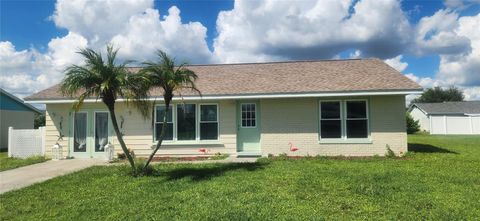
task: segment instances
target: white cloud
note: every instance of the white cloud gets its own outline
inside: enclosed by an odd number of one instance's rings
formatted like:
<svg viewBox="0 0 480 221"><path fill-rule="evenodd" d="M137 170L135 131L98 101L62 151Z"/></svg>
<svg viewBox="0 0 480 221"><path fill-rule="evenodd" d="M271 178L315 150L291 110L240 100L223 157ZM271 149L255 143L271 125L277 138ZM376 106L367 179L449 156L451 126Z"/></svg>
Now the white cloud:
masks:
<svg viewBox="0 0 480 221"><path fill-rule="evenodd" d="M468 53L470 50L470 42L468 37L460 35L455 31L459 27L458 20L459 16L457 12L447 9L437 11L434 15L421 18L417 25L416 30L416 36L415 43L413 46L412 51L418 55L433 54L437 53L442 54L457 54Z"/></svg>
<svg viewBox="0 0 480 221"><path fill-rule="evenodd" d="M84 38L77 34L70 32L65 37L52 39L48 45L48 50L45 54L40 53L33 48L28 50L17 51L11 42L0 42L0 71L0 86L10 92L17 96L22 97L29 95L59 82L63 77L63 70L67 65L75 63L80 63L82 59L79 55L75 53L79 47L84 47L88 44Z"/></svg>
<svg viewBox="0 0 480 221"><path fill-rule="evenodd" d="M399 54L408 43L411 33L409 24L398 2L393 0L385 1L368 0L358 1L345 0L341 1L326 1L308 0L295 2L268 0L266 1L235 1L234 9L220 12L217 21L217 29L218 35L214 42L214 52L218 60L225 62L276 60L280 59L329 58L342 51L351 48L360 50L364 56L391 57Z"/></svg>
<svg viewBox="0 0 480 221"><path fill-rule="evenodd" d="M480 0L444 0L444 4L449 8L458 9L464 9L472 5L476 4L480 4Z"/></svg>
<svg viewBox="0 0 480 221"><path fill-rule="evenodd" d="M49 42L47 52L39 53L35 48L17 51L11 42L0 42L0 57L1 79L0 86L23 96L30 94L58 82L63 76L62 71L68 64L81 63L82 59L76 52L79 48L88 47L98 50L104 50L105 43L113 43L121 48L119 54L121 59L134 59L138 60L153 59L155 49L161 49L174 56L180 61L189 61L193 63L263 61L293 59L331 58L349 50L353 51L350 57L379 57L399 71L404 71L408 64L402 60L402 54L413 54L417 55L440 54L440 66L435 76L420 78L411 73L406 75L425 87L454 85L463 88L468 98L478 98L478 87L480 83L480 31L480 15L461 17L456 9L470 2L460 4L453 2L445 2L451 8L440 10L431 16L422 18L417 25L410 24L401 8L400 1L355 0L304 0L296 2L271 0L259 1L235 1L233 10L219 12L217 20L217 35L214 41L214 52L209 50L206 41L207 28L198 22L182 22L180 11L175 5L169 9L167 15L160 15L159 11L153 8L153 0L111 0L101 1L59 0L55 6L55 11L51 18L56 25L69 31L68 35L54 38Z"/></svg>
<svg viewBox="0 0 480 221"><path fill-rule="evenodd" d="M119 55L128 58L132 58L142 60L154 58L155 49L161 49L172 55L176 56L179 61L187 61L195 63L209 63L211 58L211 53L208 48L206 41L206 34L207 30L200 22L191 22L187 24L182 23L180 15L180 10L174 6L168 10L169 14L160 19L160 15L158 10L148 9L144 13L135 15L131 17L121 33L112 38L112 42L116 45L122 46ZM143 53L138 53L140 51Z"/></svg>
<svg viewBox="0 0 480 221"><path fill-rule="evenodd" d="M129 20L132 15L142 13L147 9L153 7L153 0L111 0L95 1L73 0L58 0L55 5L55 11L52 17L53 20L57 26L79 34L88 39L91 43L93 45L103 46L104 44L109 42L112 37L117 34L118 30L122 29Z"/></svg>
<svg viewBox="0 0 480 221"><path fill-rule="evenodd" d="M480 13L475 16L466 16L462 17L457 20L458 24L454 30L458 35L469 39L472 50L468 54L452 55L441 55L439 70L436 77L445 81L450 84L465 86L480 86L480 28Z"/></svg>
<svg viewBox="0 0 480 221"><path fill-rule="evenodd" d="M404 71L407 68L408 64L409 63L403 62L401 61L403 57L403 55L399 55L395 57L390 59L386 59L385 62L386 63L395 69L400 72Z"/></svg>
<svg viewBox="0 0 480 221"><path fill-rule="evenodd" d="M354 52L350 53L349 57L352 58L357 59L355 58L360 58L362 54L363 53L359 50L355 50Z"/></svg>
<svg viewBox="0 0 480 221"><path fill-rule="evenodd" d="M41 54L34 48L18 51L10 41L0 42L0 65L1 71L0 86L18 96L23 97L39 91L59 82L63 77L63 71L69 64L82 64L83 58L77 52L82 48L87 47L105 52L105 44L114 43L116 47L120 47L119 59L132 59L141 60L154 58L155 49L162 49L179 60L200 63L210 63L212 55L208 48L206 41L206 35L207 29L199 22L182 23L178 7L172 7L168 10L169 14L160 18L159 10L153 9L153 0L113 0L99 1L59 0L56 4L54 13L51 17L57 26L70 30L66 36L53 38L48 44L47 52Z"/></svg>
<svg viewBox="0 0 480 221"><path fill-rule="evenodd" d="M477 85L473 86L468 86L449 84L449 83L442 80L430 78L431 77L419 77L415 75L412 73L407 73L409 74L405 74L405 76L412 80L416 82L424 88L440 87L444 88L448 88L454 86L460 89L463 93L465 97L465 100L480 100L480 86ZM415 96L411 95L407 97L407 104L412 100L419 96Z"/></svg>
<svg viewBox="0 0 480 221"><path fill-rule="evenodd" d="M80 35L72 32L69 32L67 35L61 38L58 37L51 40L48 44L49 54L55 67L63 68L70 64L78 64L83 61L83 57L77 53L81 49L87 47L88 43L87 39Z"/></svg>
<svg viewBox="0 0 480 221"><path fill-rule="evenodd" d="M25 69L28 65L31 59L31 54L27 51L29 50L16 51L15 47L11 42L7 41L3 42L0 42L0 70L6 74L9 72L16 71L21 71L21 69Z"/></svg>
<svg viewBox="0 0 480 221"><path fill-rule="evenodd" d="M440 57L440 64L437 72L434 77L418 77L411 73L405 75L415 81L425 88L438 86L443 87L448 87L455 86L463 90L466 100L476 100L480 99L480 33L479 29L480 25L480 13L474 16L466 16L460 17L455 12L446 10L440 10L432 16L422 18L417 28L422 35L432 35L432 39L436 38L440 39L444 36L452 36L457 39L462 39L468 42L468 50L461 50L454 52L456 47L454 43L448 41L449 39L445 38L443 43L439 44L433 44L432 41L427 41L426 45L430 45L432 50L436 50ZM449 50L449 43L452 43Z"/></svg>

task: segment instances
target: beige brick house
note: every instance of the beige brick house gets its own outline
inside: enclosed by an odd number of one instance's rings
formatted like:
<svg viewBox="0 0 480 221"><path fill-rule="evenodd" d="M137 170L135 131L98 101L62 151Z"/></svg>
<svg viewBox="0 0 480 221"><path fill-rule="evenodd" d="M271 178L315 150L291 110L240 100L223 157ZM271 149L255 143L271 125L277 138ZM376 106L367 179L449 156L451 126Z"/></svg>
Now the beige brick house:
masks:
<svg viewBox="0 0 480 221"><path fill-rule="evenodd" d="M199 148L207 148L210 153L227 153L233 155L261 155L286 153L290 155L328 155L361 156L384 155L388 147L398 154L405 153L407 149L407 138L405 130L405 95L419 93L423 91L421 87L378 59L353 59L349 60L306 61L235 64L201 65L187 66L199 76L196 85L203 94L183 93L183 100L176 96L168 118L167 133L165 145L158 151L158 155L199 155ZM121 151L112 128L106 107L101 102L94 99L88 99L80 111L74 112L71 108L75 98L62 97L57 85L25 98L29 103L45 103L47 107L46 127L47 133L47 152L57 142L63 146L64 155L80 158L103 157L103 147L109 142L114 145L116 151ZM119 98L116 107L116 115L127 146L135 151L138 156L147 156L156 142L162 123L159 116L164 113L165 108L162 104L161 91L152 91L150 101L157 103L150 119L145 119L133 108L128 106ZM291 144L300 149L294 153L290 151ZM139 68L131 68L135 72Z"/></svg>

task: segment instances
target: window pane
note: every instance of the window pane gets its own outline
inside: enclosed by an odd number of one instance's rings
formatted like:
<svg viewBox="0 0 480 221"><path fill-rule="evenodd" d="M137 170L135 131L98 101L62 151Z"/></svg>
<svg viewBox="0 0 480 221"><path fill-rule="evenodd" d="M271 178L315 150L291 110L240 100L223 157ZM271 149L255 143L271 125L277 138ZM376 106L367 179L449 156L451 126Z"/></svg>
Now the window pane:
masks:
<svg viewBox="0 0 480 221"><path fill-rule="evenodd" d="M177 132L177 136L178 140L195 140L196 136L195 129L195 125L196 121L195 119L196 113L195 108L195 104L179 104L181 105L177 105L177 125L178 127Z"/></svg>
<svg viewBox="0 0 480 221"><path fill-rule="evenodd" d="M215 105L201 105L201 121L217 121L217 106Z"/></svg>
<svg viewBox="0 0 480 221"><path fill-rule="evenodd" d="M201 123L200 126L200 139L203 140L216 140L218 137L218 123Z"/></svg>
<svg viewBox="0 0 480 221"><path fill-rule="evenodd" d="M104 151L104 148L108 142L108 113L98 112L99 113L95 113L95 151L98 152Z"/></svg>
<svg viewBox="0 0 480 221"><path fill-rule="evenodd" d="M321 102L321 118L324 119L336 119L340 118L340 102Z"/></svg>
<svg viewBox="0 0 480 221"><path fill-rule="evenodd" d="M367 124L367 120L347 120L347 138L366 138L368 137Z"/></svg>
<svg viewBox="0 0 480 221"><path fill-rule="evenodd" d="M73 151L76 152L86 152L87 134L87 114L85 113L75 113L74 120L74 147Z"/></svg>
<svg viewBox="0 0 480 221"><path fill-rule="evenodd" d="M242 127L255 127L256 125L256 121L255 123L256 117L256 113L255 115L256 108L255 110L256 106L255 104L242 104L242 111L241 115L242 119Z"/></svg>
<svg viewBox="0 0 480 221"><path fill-rule="evenodd" d="M321 138L341 138L341 121L339 120L321 120Z"/></svg>
<svg viewBox="0 0 480 221"><path fill-rule="evenodd" d="M347 118L366 118L366 102L364 101L347 101Z"/></svg>
<svg viewBox="0 0 480 221"><path fill-rule="evenodd" d="M156 122L163 122L163 118L165 113L166 107L164 106L157 106L156 109ZM167 122L172 122L172 109L170 105L167 118Z"/></svg>
<svg viewBox="0 0 480 221"><path fill-rule="evenodd" d="M167 123L166 133L164 139L165 140L173 140L173 123ZM157 123L156 125L155 123L156 130L155 128L156 133L155 137L158 141L160 137L163 124L161 123Z"/></svg>

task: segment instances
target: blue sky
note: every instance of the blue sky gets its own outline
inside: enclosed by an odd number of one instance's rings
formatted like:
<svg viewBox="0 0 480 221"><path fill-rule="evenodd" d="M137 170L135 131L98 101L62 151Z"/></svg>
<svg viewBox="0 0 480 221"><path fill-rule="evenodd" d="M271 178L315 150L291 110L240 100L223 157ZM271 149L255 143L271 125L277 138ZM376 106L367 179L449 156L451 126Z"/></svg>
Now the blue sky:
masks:
<svg viewBox="0 0 480 221"><path fill-rule="evenodd" d="M317 59L337 59L367 57L379 57L423 86L457 86L465 90L469 99L480 99L480 77L476 77L480 63L477 46L478 32L467 27L478 24L480 5L479 0L461 1L452 0L444 1L396 1L346 0L347 8L334 1L317 3L313 0L271 2L267 1L248 1L238 2L223 0L174 0L160 1L142 0L131 3L115 0L110 4L99 2L75 5L79 2L38 0L34 1L1 0L0 40L5 51L1 68L2 80L1 87L22 97L45 88L61 80L61 69L71 63L80 62L73 52L81 47L101 48L107 43L114 43L120 46L124 58L138 57L138 51L146 51L139 59L150 59L152 53L149 48L159 48L192 63L226 63L286 60ZM26 85L8 83L16 79L25 79ZM102 25L90 22L94 19L103 21ZM353 28L359 28L357 33L349 33ZM335 18L343 13L343 17Z"/></svg>

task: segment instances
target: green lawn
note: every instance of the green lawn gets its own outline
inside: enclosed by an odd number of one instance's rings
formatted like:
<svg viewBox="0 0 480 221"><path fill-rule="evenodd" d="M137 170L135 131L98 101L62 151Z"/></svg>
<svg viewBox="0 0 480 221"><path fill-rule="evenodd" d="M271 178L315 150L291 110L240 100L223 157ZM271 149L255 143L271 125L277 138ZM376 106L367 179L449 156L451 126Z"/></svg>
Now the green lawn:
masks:
<svg viewBox="0 0 480 221"><path fill-rule="evenodd" d="M45 157L41 156L35 156L24 159L16 158L9 158L7 152L0 152L0 171L3 171L32 164L43 162L47 160Z"/></svg>
<svg viewBox="0 0 480 221"><path fill-rule="evenodd" d="M134 178L126 175L126 166L95 167L6 194L0 196L0 220L49 220L53 219L70 220L275 220L357 220L372 219L395 220L478 220L480 216L480 136L434 136L416 135L408 137L412 151L407 157L399 159L378 158L346 160L320 158L305 160L266 160L253 164L166 164L156 165L160 172L158 176Z"/></svg>

